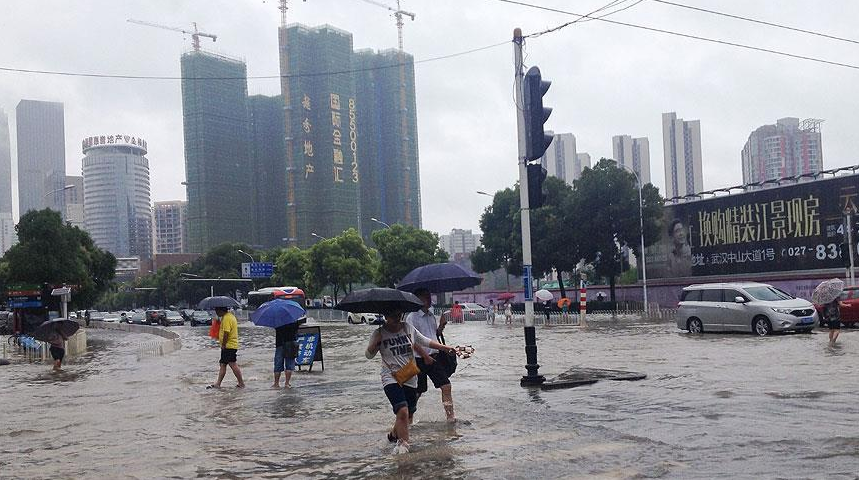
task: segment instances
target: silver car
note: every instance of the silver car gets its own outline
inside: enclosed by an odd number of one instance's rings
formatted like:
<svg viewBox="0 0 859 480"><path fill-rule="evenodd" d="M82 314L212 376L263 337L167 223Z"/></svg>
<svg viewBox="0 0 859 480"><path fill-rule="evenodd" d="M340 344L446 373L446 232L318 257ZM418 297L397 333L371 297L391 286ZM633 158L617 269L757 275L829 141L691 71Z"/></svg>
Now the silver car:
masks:
<svg viewBox="0 0 859 480"><path fill-rule="evenodd" d="M809 332L818 325L818 316L813 304L805 300L796 298L768 284L749 282L741 283L717 283L692 285L683 289L678 308L676 319L678 328L687 330L692 333L723 331L751 332L764 337L775 331L792 331Z"/></svg>

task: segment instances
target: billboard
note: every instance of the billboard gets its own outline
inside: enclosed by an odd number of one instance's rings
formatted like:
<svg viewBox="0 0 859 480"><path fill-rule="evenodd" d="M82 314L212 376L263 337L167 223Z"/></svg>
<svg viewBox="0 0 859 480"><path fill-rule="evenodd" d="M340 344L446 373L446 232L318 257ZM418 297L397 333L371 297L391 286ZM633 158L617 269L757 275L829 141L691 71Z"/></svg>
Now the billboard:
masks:
<svg viewBox="0 0 859 480"><path fill-rule="evenodd" d="M649 279L727 275L846 268L848 251L841 251L846 238L844 212L848 210L854 213L853 225L856 230L859 199L859 175L849 175L780 187L757 190L745 193L675 204L665 205L661 240L646 249L647 274ZM859 241L854 230L854 244Z"/></svg>

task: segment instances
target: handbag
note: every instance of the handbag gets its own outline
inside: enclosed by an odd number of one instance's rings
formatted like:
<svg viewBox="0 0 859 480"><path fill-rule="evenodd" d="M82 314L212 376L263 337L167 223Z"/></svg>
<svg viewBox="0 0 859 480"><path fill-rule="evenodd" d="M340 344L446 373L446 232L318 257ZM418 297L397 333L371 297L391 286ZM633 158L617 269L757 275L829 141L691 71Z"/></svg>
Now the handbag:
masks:
<svg viewBox="0 0 859 480"><path fill-rule="evenodd" d="M406 365L395 371L383 360L382 361L392 373L392 375L399 385L404 385L409 380L421 372L420 371L413 356Z"/></svg>
<svg viewBox="0 0 859 480"><path fill-rule="evenodd" d="M434 360L437 362L444 372L447 377L452 376L456 371L458 364L458 360L456 354L452 354L440 351L433 355ZM436 336L440 343L445 344L444 336L440 334Z"/></svg>
<svg viewBox="0 0 859 480"><path fill-rule="evenodd" d="M217 341L219 338L220 324L220 320L216 318L215 317L212 322L208 333L211 338Z"/></svg>

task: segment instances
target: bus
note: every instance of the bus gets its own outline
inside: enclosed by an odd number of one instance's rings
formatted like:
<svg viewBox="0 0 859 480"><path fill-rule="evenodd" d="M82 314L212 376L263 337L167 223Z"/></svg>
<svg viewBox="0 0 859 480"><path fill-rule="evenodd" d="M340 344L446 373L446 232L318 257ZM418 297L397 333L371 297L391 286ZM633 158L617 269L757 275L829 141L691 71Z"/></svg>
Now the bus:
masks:
<svg viewBox="0 0 859 480"><path fill-rule="evenodd" d="M292 286L285 286L281 287L269 287L254 291L249 292L247 304L250 311L254 311L262 304L275 298L282 298L294 301L303 307L305 306L305 294L300 288Z"/></svg>

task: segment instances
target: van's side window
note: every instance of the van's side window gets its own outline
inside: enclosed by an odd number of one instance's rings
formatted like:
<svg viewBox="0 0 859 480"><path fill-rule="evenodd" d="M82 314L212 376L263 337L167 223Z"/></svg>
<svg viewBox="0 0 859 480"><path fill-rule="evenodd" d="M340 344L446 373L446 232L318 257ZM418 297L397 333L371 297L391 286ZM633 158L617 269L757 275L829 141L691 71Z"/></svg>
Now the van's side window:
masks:
<svg viewBox="0 0 859 480"><path fill-rule="evenodd" d="M687 290L682 293L681 301L701 301L701 290Z"/></svg>
<svg viewBox="0 0 859 480"><path fill-rule="evenodd" d="M701 300L705 302L722 302L722 290L718 289L707 289L702 291L702 296Z"/></svg>
<svg viewBox="0 0 859 480"><path fill-rule="evenodd" d="M749 298L745 295L738 291L734 290L724 290L724 301L729 302L734 302L736 297L741 297L748 302Z"/></svg>

